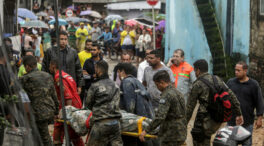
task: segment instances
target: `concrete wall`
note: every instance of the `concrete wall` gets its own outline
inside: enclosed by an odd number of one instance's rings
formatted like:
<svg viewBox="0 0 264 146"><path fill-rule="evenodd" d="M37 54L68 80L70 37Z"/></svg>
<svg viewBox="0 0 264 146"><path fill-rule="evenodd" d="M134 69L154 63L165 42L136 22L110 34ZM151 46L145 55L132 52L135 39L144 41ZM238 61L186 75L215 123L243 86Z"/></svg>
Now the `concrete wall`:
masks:
<svg viewBox="0 0 264 146"><path fill-rule="evenodd" d="M227 1L229 0L213 0L213 5L215 10L217 22L218 22L221 32L221 35L223 39L225 45L226 41L226 31L227 15Z"/></svg>
<svg viewBox="0 0 264 146"><path fill-rule="evenodd" d="M209 62L211 71L212 67L212 59L211 54L205 34L201 19L199 14L195 0L166 0L166 8L167 12L166 19L166 35L165 62L167 62L169 58L173 56L173 51L179 48L183 49L185 52L185 60L191 64L198 59L205 59Z"/></svg>
<svg viewBox="0 0 264 146"><path fill-rule="evenodd" d="M249 54L250 38L250 0L242 0L244 1L239 0L235 0L234 17L234 23L233 42L233 52L240 53L246 56L250 55Z"/></svg>
<svg viewBox="0 0 264 146"><path fill-rule="evenodd" d="M238 0L234 0L234 14L233 35L233 40L232 52L236 53L240 53L244 56L248 56L249 54L250 34L250 0L242 0L244 1ZM227 30L227 2L229 0L213 0L213 5L215 9L216 17L216 18L221 30L221 34L224 42L224 46L226 46L225 44L227 40L226 36Z"/></svg>

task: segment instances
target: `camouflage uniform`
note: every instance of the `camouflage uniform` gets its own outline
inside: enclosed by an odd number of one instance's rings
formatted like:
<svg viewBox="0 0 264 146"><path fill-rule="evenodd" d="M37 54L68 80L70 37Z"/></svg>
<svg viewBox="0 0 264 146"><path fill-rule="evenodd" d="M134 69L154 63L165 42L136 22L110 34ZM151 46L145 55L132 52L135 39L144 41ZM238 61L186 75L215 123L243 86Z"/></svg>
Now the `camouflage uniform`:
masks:
<svg viewBox="0 0 264 146"><path fill-rule="evenodd" d="M45 72L39 71L37 69L33 69L33 70L24 76L20 79L22 85L24 89L27 93L29 97L35 118L36 124L38 129L44 145L50 145L51 141L48 129L48 122L54 118L55 117L53 116L58 114L59 103L57 97L52 76Z"/></svg>
<svg viewBox="0 0 264 146"><path fill-rule="evenodd" d="M160 125L161 125L159 133L159 136L161 140L161 145L164 146L179 146L184 143L187 133L187 123L185 113L185 102L183 96L173 85L170 85L162 92L161 97L159 103L158 111L156 113L155 118L148 128L146 130L147 133L150 133Z"/></svg>
<svg viewBox="0 0 264 146"><path fill-rule="evenodd" d="M119 106L120 96L119 89L112 80L111 81L108 77L104 77L92 84L88 91L88 93L86 103L88 109L92 110L93 116L91 123L92 127L90 134L88 144L86 145L91 146L104 146L108 144L110 144L113 146L121 146L123 145L121 137L121 130L120 121L121 115L119 111Z"/></svg>
<svg viewBox="0 0 264 146"><path fill-rule="evenodd" d="M193 86L191 90L190 97L187 103L187 113L186 111L187 121L191 119L193 112L198 100L200 104L198 110L193 129L192 134L193 138L193 145L196 146L210 146L210 141L212 133L213 134L218 130L222 123L215 122L210 116L208 113L207 108L209 100L209 94L210 90L208 86L206 84L199 80L199 79L203 78L207 80L213 84L213 80L212 77L213 76L208 73L203 73L205 74L200 75L197 80L193 83ZM218 83L221 86L225 86L229 89L228 92L230 94L232 106L232 111L237 114L235 115L241 115L240 104L235 95L225 84L219 77L217 77ZM194 131L196 134L193 133Z"/></svg>

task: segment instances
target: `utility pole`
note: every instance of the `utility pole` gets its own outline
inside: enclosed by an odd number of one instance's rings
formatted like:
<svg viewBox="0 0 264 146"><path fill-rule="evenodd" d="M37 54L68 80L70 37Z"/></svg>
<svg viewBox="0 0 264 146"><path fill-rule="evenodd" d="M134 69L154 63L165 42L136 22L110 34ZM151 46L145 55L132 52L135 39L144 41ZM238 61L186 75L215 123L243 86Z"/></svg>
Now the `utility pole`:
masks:
<svg viewBox="0 0 264 146"><path fill-rule="evenodd" d="M70 146L70 142L69 138L68 127L66 121L67 123L66 119L67 121L66 117L65 104L64 91L62 79L62 70L61 65L62 67L61 63L63 62L59 61L59 79L60 91L60 95L62 103L62 114L64 122L64 129L66 144L66 146ZM61 54L60 56L60 47L59 30L58 12L58 0L54 0L55 12L55 19L56 23L55 24L56 32L57 46L56 50L57 49L58 58L60 58Z"/></svg>

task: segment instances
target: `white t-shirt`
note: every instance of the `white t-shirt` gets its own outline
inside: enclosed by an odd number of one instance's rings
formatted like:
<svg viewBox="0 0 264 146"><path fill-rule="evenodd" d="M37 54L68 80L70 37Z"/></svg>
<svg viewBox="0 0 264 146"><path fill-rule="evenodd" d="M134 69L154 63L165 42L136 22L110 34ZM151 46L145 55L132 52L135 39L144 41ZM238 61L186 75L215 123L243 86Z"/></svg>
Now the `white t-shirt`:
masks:
<svg viewBox="0 0 264 146"><path fill-rule="evenodd" d="M132 45L132 41L129 34L124 38L123 45Z"/></svg>

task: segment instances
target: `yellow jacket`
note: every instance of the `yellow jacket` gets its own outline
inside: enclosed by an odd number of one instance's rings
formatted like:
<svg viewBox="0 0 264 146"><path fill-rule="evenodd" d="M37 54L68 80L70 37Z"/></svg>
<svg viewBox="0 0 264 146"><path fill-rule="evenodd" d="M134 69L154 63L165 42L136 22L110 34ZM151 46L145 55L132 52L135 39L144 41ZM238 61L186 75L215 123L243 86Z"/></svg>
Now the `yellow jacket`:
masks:
<svg viewBox="0 0 264 146"><path fill-rule="evenodd" d="M132 41L132 44L135 45L135 37L136 35L134 31L130 31L129 34L130 37ZM121 47L123 44L124 39L128 34L128 33L125 29L121 34Z"/></svg>
<svg viewBox="0 0 264 146"><path fill-rule="evenodd" d="M85 29L78 28L75 34L77 39L80 39L80 41L85 41L87 36L88 36L88 32L87 29L83 28Z"/></svg>

